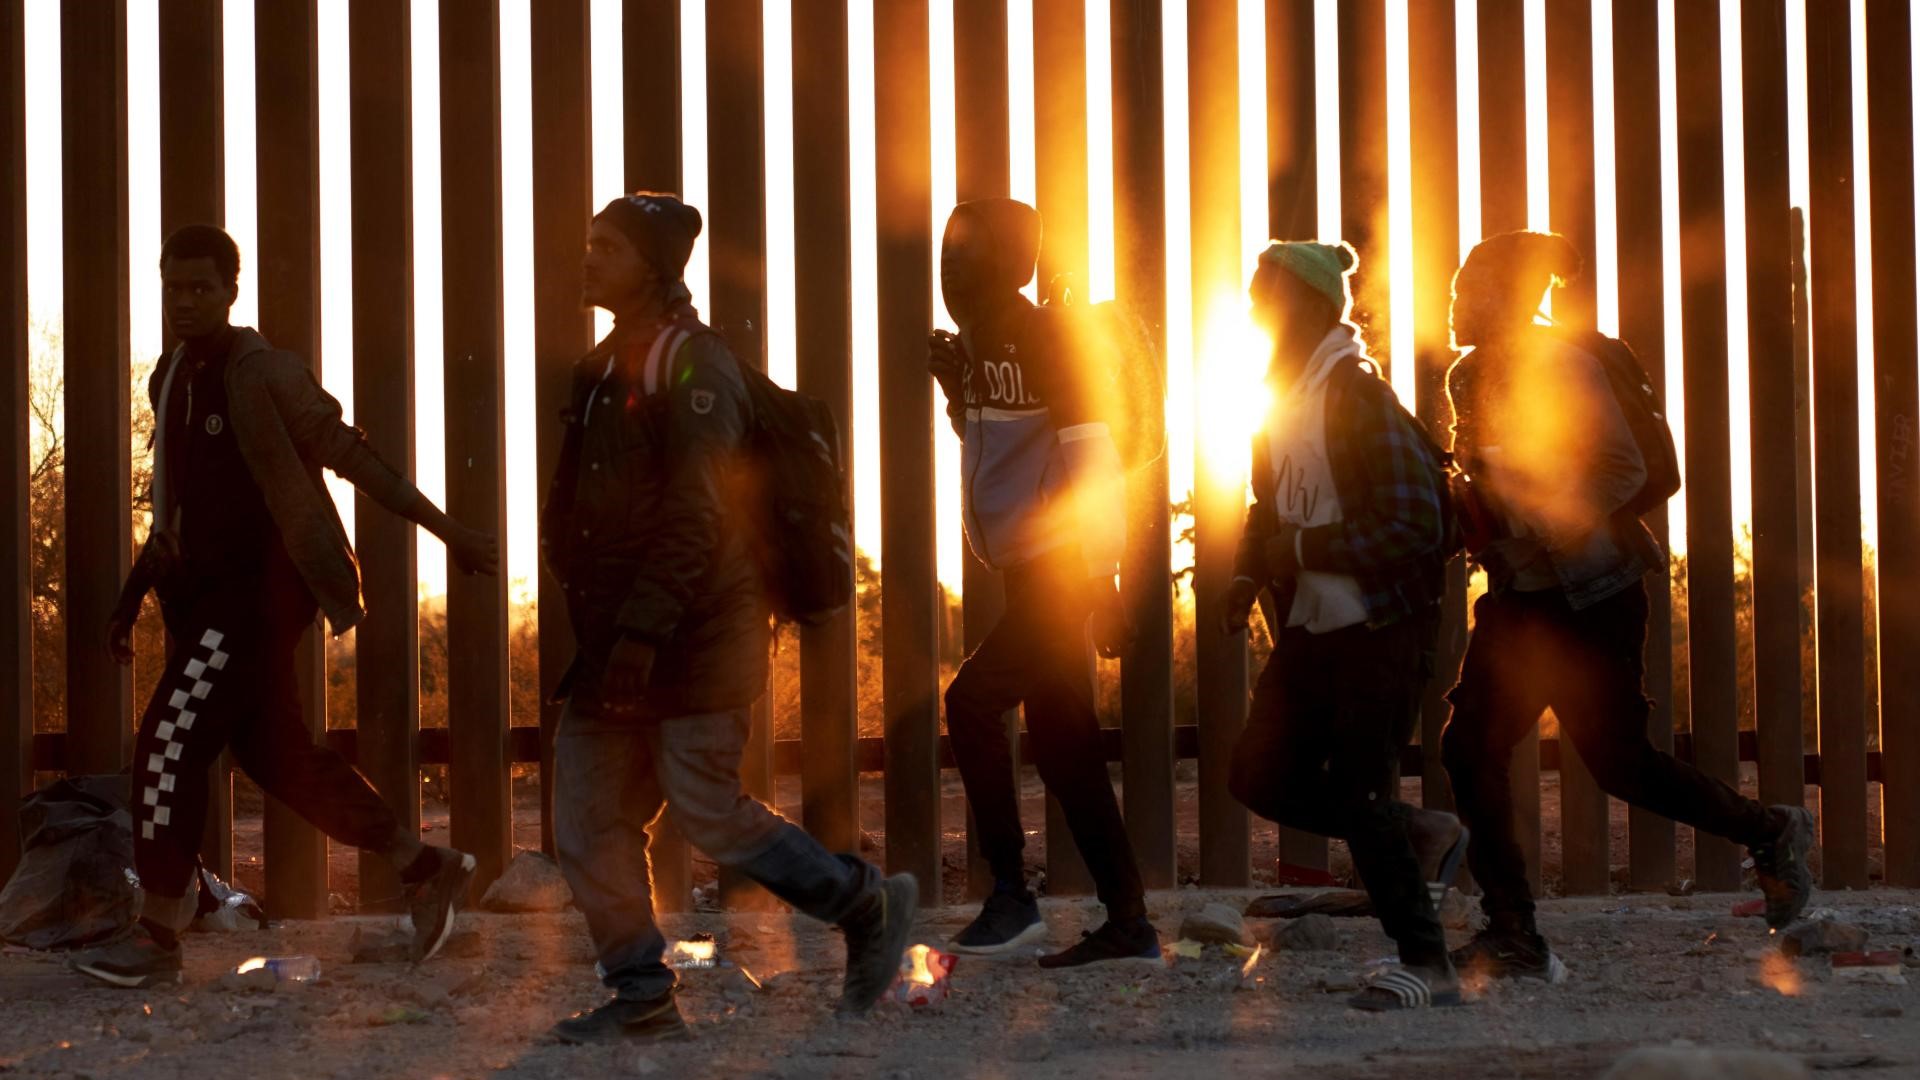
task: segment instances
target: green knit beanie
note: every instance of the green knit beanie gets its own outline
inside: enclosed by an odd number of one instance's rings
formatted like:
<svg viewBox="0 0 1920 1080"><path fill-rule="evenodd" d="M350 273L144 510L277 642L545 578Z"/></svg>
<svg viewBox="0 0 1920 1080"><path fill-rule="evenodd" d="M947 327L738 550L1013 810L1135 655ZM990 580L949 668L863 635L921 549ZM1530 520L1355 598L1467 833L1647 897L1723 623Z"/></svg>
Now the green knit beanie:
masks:
<svg viewBox="0 0 1920 1080"><path fill-rule="evenodd" d="M1261 254L1260 262L1287 271L1308 286L1326 297L1338 310L1344 310L1349 300L1346 278L1353 272L1358 260L1355 250L1344 241L1332 244L1299 241L1274 243Z"/></svg>

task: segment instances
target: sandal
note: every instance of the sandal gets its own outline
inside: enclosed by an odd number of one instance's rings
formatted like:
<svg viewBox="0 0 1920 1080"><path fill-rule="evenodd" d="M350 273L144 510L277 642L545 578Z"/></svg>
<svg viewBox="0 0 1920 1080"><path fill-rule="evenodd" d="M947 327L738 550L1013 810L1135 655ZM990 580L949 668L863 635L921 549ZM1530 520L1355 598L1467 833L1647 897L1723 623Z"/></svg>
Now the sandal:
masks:
<svg viewBox="0 0 1920 1080"><path fill-rule="evenodd" d="M1349 1006L1363 1011L1376 1012L1416 1010L1432 1007L1450 1007L1462 1005L1462 1000L1457 980L1434 984L1427 976L1407 967L1395 967L1379 975L1349 999Z"/></svg>

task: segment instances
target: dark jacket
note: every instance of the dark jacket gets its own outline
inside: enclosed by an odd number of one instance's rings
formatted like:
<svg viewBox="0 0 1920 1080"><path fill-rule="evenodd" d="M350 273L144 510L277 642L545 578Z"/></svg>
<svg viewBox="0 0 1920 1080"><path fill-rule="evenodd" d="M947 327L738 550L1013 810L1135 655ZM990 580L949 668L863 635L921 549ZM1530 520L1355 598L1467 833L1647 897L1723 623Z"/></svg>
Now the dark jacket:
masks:
<svg viewBox="0 0 1920 1080"><path fill-rule="evenodd" d="M414 486L385 463L367 444L361 432L343 423L341 405L319 385L306 361L290 351L276 349L251 328L235 328L224 380L231 423L249 473L263 495L284 546L336 635L362 620L357 561L320 471L330 469L388 510L406 515L419 497ZM166 462L165 390L187 353L184 344L157 365L147 387L156 415L155 460ZM161 481L153 491L154 521L167 524L178 502ZM138 570L128 584L147 580Z"/></svg>
<svg viewBox="0 0 1920 1080"><path fill-rule="evenodd" d="M1324 408L1327 459L1344 516L1340 522L1301 530L1297 543L1302 569L1353 575L1362 588L1370 628L1382 627L1424 610L1443 599L1447 533L1445 474L1432 446L1403 412L1392 391L1369 362L1344 361L1330 377ZM1254 495L1236 557L1235 575L1268 584L1264 542L1278 530L1279 518L1272 502L1276 479L1265 432L1254 443L1250 476ZM1291 589L1277 589L1275 597L1283 614L1292 604Z"/></svg>
<svg viewBox="0 0 1920 1080"><path fill-rule="evenodd" d="M629 634L659 649L641 715L656 718L729 710L751 704L764 690L770 632L769 609L744 530L744 518L732 489L750 415L743 373L721 337L686 312L677 319L614 334L575 364L561 456L542 516L542 549L550 568L564 585L579 655L561 689L583 713L599 711L599 676L618 637Z"/></svg>
<svg viewBox="0 0 1920 1080"><path fill-rule="evenodd" d="M1551 330L1531 327L1513 338L1468 350L1451 368L1447 383L1455 417L1453 452L1494 514L1503 533L1475 557L1487 570L1493 591L1561 589L1574 610L1584 609L1633 586L1666 563L1658 544L1638 520L1621 511L1646 481L1646 464L1599 359Z"/></svg>

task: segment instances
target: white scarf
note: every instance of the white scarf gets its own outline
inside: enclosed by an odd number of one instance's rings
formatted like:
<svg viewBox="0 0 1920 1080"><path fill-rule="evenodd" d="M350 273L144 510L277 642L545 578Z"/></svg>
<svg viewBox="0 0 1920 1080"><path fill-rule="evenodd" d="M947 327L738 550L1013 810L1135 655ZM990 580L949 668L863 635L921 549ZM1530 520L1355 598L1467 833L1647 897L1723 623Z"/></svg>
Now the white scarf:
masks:
<svg viewBox="0 0 1920 1080"><path fill-rule="evenodd" d="M1352 326L1342 323L1335 326L1317 346L1297 381L1277 398L1265 428L1275 488L1269 495L1280 521L1304 529L1343 521L1339 496L1330 467L1325 438L1325 401L1330 372L1341 362L1363 357ZM1365 596L1357 580L1351 575L1301 569L1287 625L1320 634L1366 622Z"/></svg>

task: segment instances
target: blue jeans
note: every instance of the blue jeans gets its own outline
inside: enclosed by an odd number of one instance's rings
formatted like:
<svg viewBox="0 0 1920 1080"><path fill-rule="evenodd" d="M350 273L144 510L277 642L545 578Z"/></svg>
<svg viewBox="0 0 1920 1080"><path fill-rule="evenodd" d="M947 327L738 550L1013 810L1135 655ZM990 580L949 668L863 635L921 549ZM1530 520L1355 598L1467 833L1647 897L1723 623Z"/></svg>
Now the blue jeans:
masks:
<svg viewBox="0 0 1920 1080"><path fill-rule="evenodd" d="M621 997L647 1000L673 988L677 978L662 960L666 945L652 909L647 827L668 807L689 841L720 864L739 871L800 912L838 924L878 885L879 871L856 855L833 855L800 828L743 792L738 774L751 720L747 710L638 722L583 715L569 704L561 719L556 740L555 838L561 868L590 927L604 983Z"/></svg>

